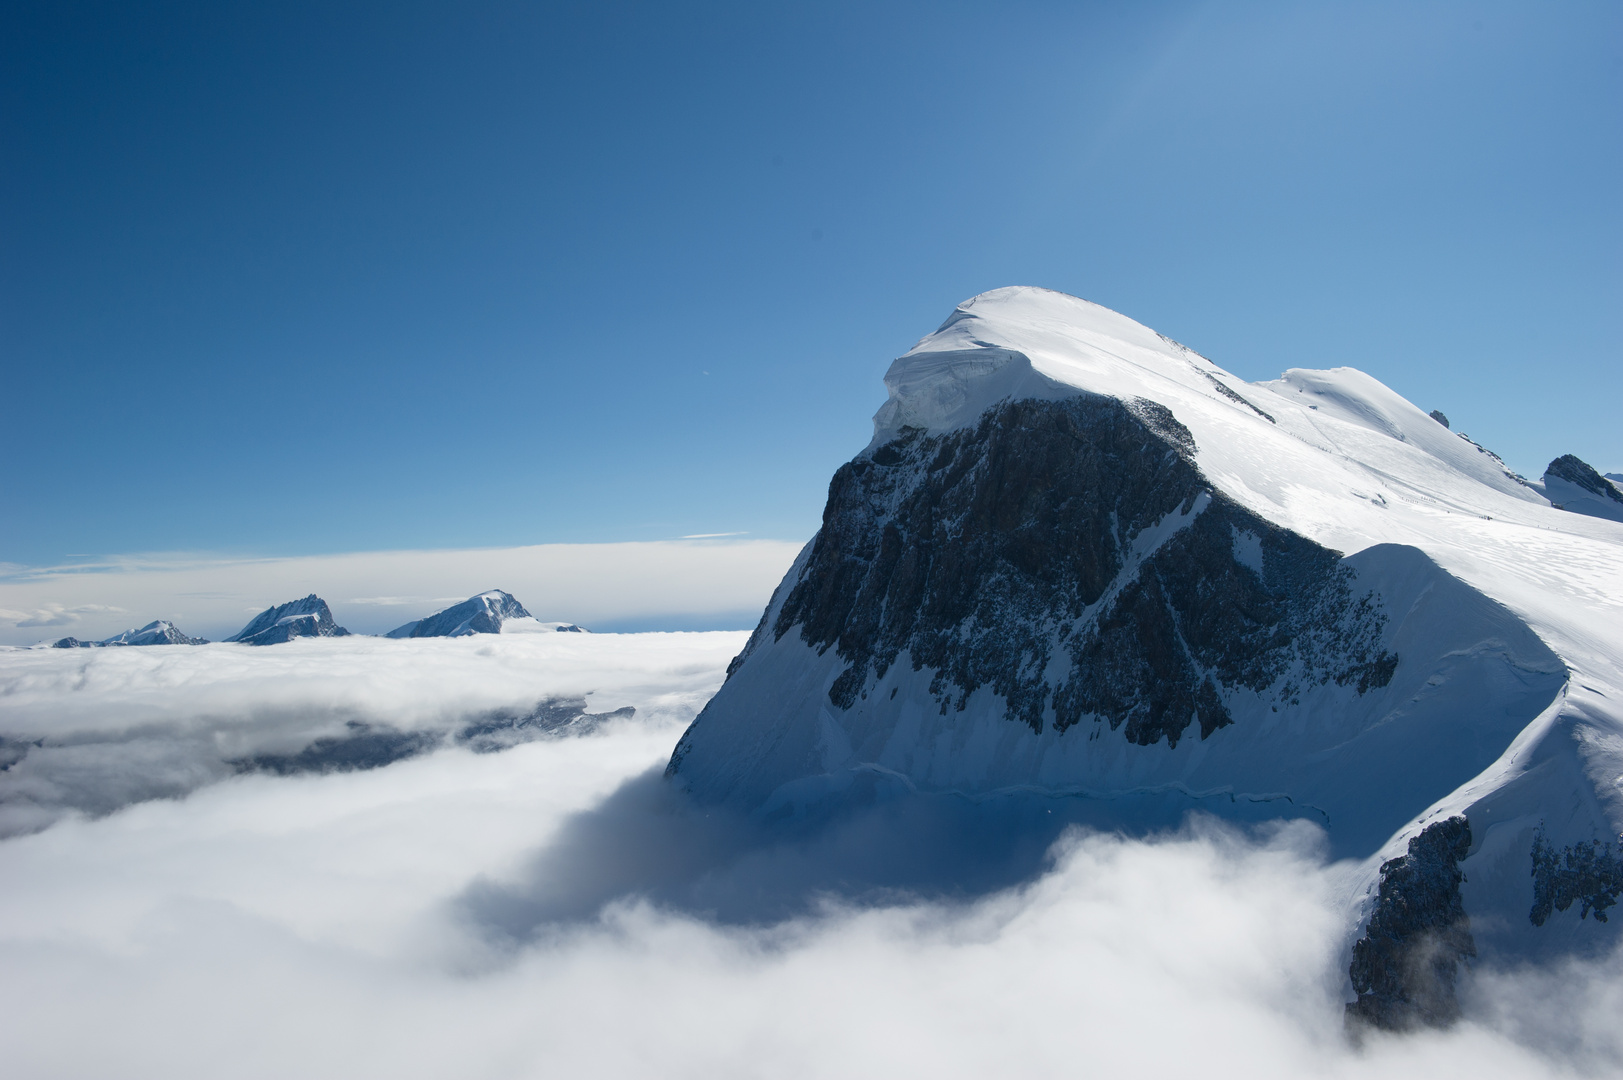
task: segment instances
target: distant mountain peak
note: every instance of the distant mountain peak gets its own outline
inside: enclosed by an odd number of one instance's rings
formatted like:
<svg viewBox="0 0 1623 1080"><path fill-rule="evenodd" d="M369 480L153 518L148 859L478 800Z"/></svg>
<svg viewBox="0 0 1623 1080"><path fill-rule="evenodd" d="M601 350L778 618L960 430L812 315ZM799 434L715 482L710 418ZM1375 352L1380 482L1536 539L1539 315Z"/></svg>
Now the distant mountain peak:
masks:
<svg viewBox="0 0 1623 1080"><path fill-rule="evenodd" d="M336 623L326 602L313 593L303 598L268 608L226 641L252 645L266 645L282 643L301 637L330 637L347 636L350 632Z"/></svg>
<svg viewBox="0 0 1623 1080"><path fill-rule="evenodd" d="M501 589L490 589L452 606L396 628L385 636L392 638L454 637L485 633L500 634L505 623L515 619L529 619L534 618L513 595Z"/></svg>
<svg viewBox="0 0 1623 1080"><path fill-rule="evenodd" d="M54 648L79 648L166 645L174 644L181 645L208 644L207 639L189 637L167 620L156 620L141 628L128 630L108 638L95 641L82 641L73 637L65 637L52 644Z"/></svg>

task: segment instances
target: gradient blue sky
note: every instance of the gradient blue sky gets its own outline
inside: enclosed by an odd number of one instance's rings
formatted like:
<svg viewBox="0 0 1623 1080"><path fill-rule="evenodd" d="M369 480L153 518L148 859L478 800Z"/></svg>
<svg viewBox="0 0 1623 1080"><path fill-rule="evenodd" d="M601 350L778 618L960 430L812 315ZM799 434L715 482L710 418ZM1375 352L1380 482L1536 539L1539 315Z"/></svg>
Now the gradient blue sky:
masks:
<svg viewBox="0 0 1623 1080"><path fill-rule="evenodd" d="M1552 456L1573 451L1604 470L1623 468L1619 316L1623 117L1623 7L1615 3L942 4L85 4L5 4L0 29L0 560L40 566L85 553L191 550L289 555L374 549L650 539L722 531L801 540L816 528L830 472L866 442L886 365L969 295L1004 284L1048 285L1119 309L1254 380L1293 366L1361 366L1535 476Z"/></svg>

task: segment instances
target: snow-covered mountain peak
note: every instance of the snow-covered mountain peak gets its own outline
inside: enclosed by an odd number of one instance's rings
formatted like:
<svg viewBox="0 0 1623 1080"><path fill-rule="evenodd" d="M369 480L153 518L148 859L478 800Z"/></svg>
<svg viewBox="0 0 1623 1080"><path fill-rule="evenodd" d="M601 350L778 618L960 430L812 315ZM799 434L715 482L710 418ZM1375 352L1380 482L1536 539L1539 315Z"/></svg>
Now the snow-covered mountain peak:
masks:
<svg viewBox="0 0 1623 1080"><path fill-rule="evenodd" d="M225 641L253 645L266 645L284 643L299 637L333 637L349 635L349 630L337 625L326 602L314 593L300 599L266 609L252 620L240 631Z"/></svg>
<svg viewBox="0 0 1623 1080"><path fill-rule="evenodd" d="M502 633L508 624L517 620L534 620L532 616L512 594L500 589L491 589L423 618L403 625L385 635L392 638L437 637L457 637L480 633Z"/></svg>
<svg viewBox="0 0 1623 1080"><path fill-rule="evenodd" d="M875 418L875 445L891 439L906 426L941 433L973 424L988 407L1002 399L1052 400L1089 392L1123 399L1152 398L1176 386L1200 394L1220 394L1207 381L1214 376L1233 378L1206 359L1125 316L1089 301L1046 289L1013 286L986 292L961 303L943 324L892 364L884 379L890 396Z"/></svg>
<svg viewBox="0 0 1623 1080"><path fill-rule="evenodd" d="M994 290L967 300L938 328L892 364L884 379L890 396L875 416L872 450L914 427L936 435L974 425L992 405L1005 400L1056 400L1083 394L1161 404L1193 435L1195 459L1209 479L1244 506L1292 529L1317 530L1320 541L1351 550L1386 540L1400 540L1377 513L1400 502L1444 513L1466 512L1498 520L1548 506L1542 496L1489 451L1440 423L1378 380L1356 368L1292 369L1273 382L1249 383L1179 343L1098 304L1049 290L1021 287ZM1327 516L1325 497L1341 506Z"/></svg>

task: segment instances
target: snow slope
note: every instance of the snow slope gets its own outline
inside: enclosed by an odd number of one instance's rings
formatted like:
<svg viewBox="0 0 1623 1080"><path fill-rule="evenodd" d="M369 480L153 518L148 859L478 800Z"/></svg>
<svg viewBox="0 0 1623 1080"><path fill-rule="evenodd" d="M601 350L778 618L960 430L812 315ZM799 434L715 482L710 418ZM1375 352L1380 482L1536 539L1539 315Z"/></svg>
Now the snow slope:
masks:
<svg viewBox="0 0 1623 1080"><path fill-rule="evenodd" d="M891 367L866 460L910 440L970 431L1004 402L1113 398L1148 416L1163 405L1192 438L1191 459L1217 500L1350 557L1343 563L1384 608L1385 645L1402 658L1390 682L1367 694L1329 683L1286 700L1227 694L1232 726L1168 744L1137 745L1116 732L1013 724L1006 702L984 685L952 709L940 704L938 672L896 661L844 709L829 700L847 662L833 648L770 629L808 569L816 539L792 569L722 691L683 739L669 770L698 797L789 815L850 787L858 774L917 790L987 797L1019 790L1101 799L1100 824L1156 824L1191 806L1226 814L1315 816L1327 826L1336 851L1363 859L1348 891L1360 897L1375 886L1378 868L1426 825L1463 812L1473 827L1464 890L1480 947L1527 955L1604 945L1612 928L1571 908L1534 927L1529 856L1536 843L1612 856L1623 825L1623 524L1560 511L1495 457L1357 369L1291 370L1275 381L1249 384L1178 343L1097 304L1038 288L1006 288L975 296ZM1191 502L1162 528L1138 533L1147 559L1205 507ZM1237 529L1233 560L1261 559Z"/></svg>

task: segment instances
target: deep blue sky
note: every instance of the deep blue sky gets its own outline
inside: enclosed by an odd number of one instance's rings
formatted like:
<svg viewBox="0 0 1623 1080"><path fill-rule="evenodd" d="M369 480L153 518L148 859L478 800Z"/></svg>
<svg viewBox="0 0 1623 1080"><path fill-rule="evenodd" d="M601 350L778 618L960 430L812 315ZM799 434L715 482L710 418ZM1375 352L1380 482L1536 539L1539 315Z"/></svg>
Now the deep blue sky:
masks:
<svg viewBox="0 0 1623 1080"><path fill-rule="evenodd" d="M1623 469L1619 320L1623 136L1623 5L1601 4L835 4L642 5L49 3L4 6L0 51L0 561L41 564L80 554L185 549L274 554L667 537L720 531L803 539L815 529L830 472L866 442L884 367L972 293L1016 282L1062 289L1124 311L1252 380L1295 366L1361 366L1535 476L1559 452Z"/></svg>

